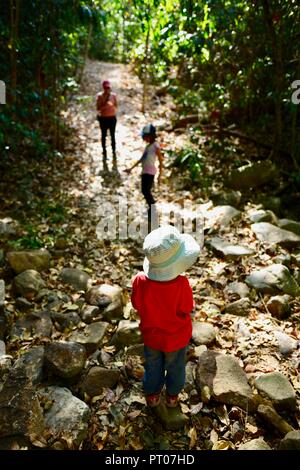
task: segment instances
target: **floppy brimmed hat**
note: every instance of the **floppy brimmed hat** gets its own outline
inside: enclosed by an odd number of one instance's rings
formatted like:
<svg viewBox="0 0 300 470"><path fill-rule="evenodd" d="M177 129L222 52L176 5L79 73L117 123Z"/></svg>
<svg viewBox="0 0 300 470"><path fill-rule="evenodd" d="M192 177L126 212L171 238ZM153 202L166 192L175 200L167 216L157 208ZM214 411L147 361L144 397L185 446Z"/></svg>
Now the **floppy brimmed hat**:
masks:
<svg viewBox="0 0 300 470"><path fill-rule="evenodd" d="M174 279L180 274L184 272L194 264L200 252L200 247L193 237L188 234L182 234L174 227L169 225L165 225L154 230L146 236L143 246L145 257L143 265L144 272L149 279L160 281L166 281Z"/></svg>

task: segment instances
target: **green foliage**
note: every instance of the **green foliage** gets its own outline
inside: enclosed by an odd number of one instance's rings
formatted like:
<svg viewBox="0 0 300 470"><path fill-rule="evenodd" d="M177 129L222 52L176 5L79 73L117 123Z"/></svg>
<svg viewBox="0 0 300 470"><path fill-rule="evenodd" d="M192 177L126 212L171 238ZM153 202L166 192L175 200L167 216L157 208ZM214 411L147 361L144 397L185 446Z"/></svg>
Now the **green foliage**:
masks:
<svg viewBox="0 0 300 470"><path fill-rule="evenodd" d="M24 229L25 233L23 236L15 240L12 240L8 242L11 247L15 249L37 249L43 247L45 244L43 240L39 234L36 228L30 225L26 225Z"/></svg>
<svg viewBox="0 0 300 470"><path fill-rule="evenodd" d="M192 182L198 181L204 167L204 158L202 154L197 149L193 148L185 148L177 152L169 152L169 157L171 158L171 162L170 166L175 167L179 169L184 172L188 172Z"/></svg>

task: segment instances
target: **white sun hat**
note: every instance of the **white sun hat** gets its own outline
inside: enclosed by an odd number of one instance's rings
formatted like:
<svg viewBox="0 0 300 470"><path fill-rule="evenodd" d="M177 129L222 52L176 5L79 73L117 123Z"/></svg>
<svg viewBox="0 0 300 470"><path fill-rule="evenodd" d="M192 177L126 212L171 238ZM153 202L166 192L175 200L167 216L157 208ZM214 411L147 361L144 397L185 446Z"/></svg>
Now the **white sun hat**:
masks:
<svg viewBox="0 0 300 470"><path fill-rule="evenodd" d="M200 252L200 247L193 237L188 234L181 234L175 227L168 225L164 225L154 230L147 235L144 241L143 248L145 255L143 266L144 272L149 279L160 281L166 281L174 279L180 274L184 272L194 264Z"/></svg>

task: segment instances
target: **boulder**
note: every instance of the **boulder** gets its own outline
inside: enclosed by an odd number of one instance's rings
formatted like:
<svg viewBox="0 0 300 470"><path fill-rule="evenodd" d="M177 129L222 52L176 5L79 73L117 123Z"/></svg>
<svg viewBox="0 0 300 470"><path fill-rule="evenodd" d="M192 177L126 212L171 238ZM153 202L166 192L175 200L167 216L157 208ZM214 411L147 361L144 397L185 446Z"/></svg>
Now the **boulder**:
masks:
<svg viewBox="0 0 300 470"><path fill-rule="evenodd" d="M86 326L82 331L77 331L73 333L68 337L68 341L75 342L82 344L86 349L87 353L90 354L99 348L109 325L108 323L104 322L96 322Z"/></svg>
<svg viewBox="0 0 300 470"><path fill-rule="evenodd" d="M273 404L276 409L281 410L288 409L295 410L296 406L296 395L294 390L288 379L280 372L273 372L259 376L254 382L255 387L259 390L262 395L267 397L271 400Z"/></svg>
<svg viewBox="0 0 300 470"><path fill-rule="evenodd" d="M229 225L235 219L240 216L240 211L231 206L223 205L225 206L217 206L212 209L205 212L205 228L208 229L212 228L225 227Z"/></svg>
<svg viewBox="0 0 300 470"><path fill-rule="evenodd" d="M96 320L98 320L102 317L99 307L95 306L89 305L82 310L81 314L81 318L84 323L89 324Z"/></svg>
<svg viewBox="0 0 300 470"><path fill-rule="evenodd" d="M56 375L63 378L68 379L78 376L84 368L86 360L86 349L80 344L73 342L56 341L45 345L45 364L49 370L53 372Z"/></svg>
<svg viewBox="0 0 300 470"><path fill-rule="evenodd" d="M89 288L90 288L92 281L91 277L85 272L79 269L73 268L63 268L59 276L60 279L64 282L70 285L77 291L81 291L81 290L85 291Z"/></svg>
<svg viewBox="0 0 300 470"><path fill-rule="evenodd" d="M48 312L37 312L35 313L30 313L25 317L21 318L12 326L10 334L11 340L25 340L30 338L47 337L51 337L53 325Z"/></svg>
<svg viewBox="0 0 300 470"><path fill-rule="evenodd" d="M13 288L14 292L23 296L30 299L36 295L45 285L45 284L39 272L29 269L31 270L26 270L16 276L13 281Z"/></svg>
<svg viewBox="0 0 300 470"><path fill-rule="evenodd" d="M238 207L241 202L242 195L240 191L231 191L227 192L220 192L212 194L210 197L214 205L219 205L217 206L223 205L227 205L235 207Z"/></svg>
<svg viewBox="0 0 300 470"><path fill-rule="evenodd" d="M139 328L139 321L121 320L118 325L117 329L111 341L111 344L116 346L117 349L123 348L125 346L129 346L133 344L141 343L141 334Z"/></svg>
<svg viewBox="0 0 300 470"><path fill-rule="evenodd" d="M286 294L285 295L279 296L274 296L269 299L266 305L269 312L275 317L279 319L284 319L288 317L291 313L290 298L290 296Z"/></svg>
<svg viewBox="0 0 300 470"><path fill-rule="evenodd" d="M199 359L196 371L196 384L200 390L207 389L208 395L215 399L216 401L230 405L236 405L246 410L251 410L253 407L251 386L248 384L246 375L240 366L238 360L234 357L217 353L213 351L207 351L202 353Z"/></svg>
<svg viewBox="0 0 300 470"><path fill-rule="evenodd" d="M296 430L296 431L289 431L281 441L279 445L279 450L300 450L300 430Z"/></svg>
<svg viewBox="0 0 300 470"><path fill-rule="evenodd" d="M269 160L265 160L263 161L259 161L245 165L231 171L228 177L225 182L227 186L233 189L242 190L247 190L251 188L256 188L262 186L271 182L277 177L277 171L275 165Z"/></svg>
<svg viewBox="0 0 300 470"><path fill-rule="evenodd" d="M128 347L125 352L127 356L137 356L144 357L144 344L142 343L136 343L138 344L134 344Z"/></svg>
<svg viewBox="0 0 300 470"><path fill-rule="evenodd" d="M29 436L34 434L39 436L44 432L44 421L42 411L35 391L31 383L24 370L19 368L12 368L0 391L0 437L4 437L16 435Z"/></svg>
<svg viewBox="0 0 300 470"><path fill-rule="evenodd" d="M116 385L119 380L120 376L120 371L115 369L108 369L96 366L91 368L86 376L83 381L81 386L81 390L86 393L91 397L95 396L100 395L102 388L112 388Z"/></svg>
<svg viewBox="0 0 300 470"><path fill-rule="evenodd" d="M103 316L106 320L110 321L114 319L121 319L123 316L123 302L122 289L118 286L114 286L107 284L104 284L93 287L87 291L86 296L86 302L91 305L98 306Z"/></svg>
<svg viewBox="0 0 300 470"><path fill-rule="evenodd" d="M0 279L0 313L1 315L4 311L5 301L5 283L4 281Z"/></svg>
<svg viewBox="0 0 300 470"><path fill-rule="evenodd" d="M75 445L79 446L82 441L86 438L88 431L88 425L91 413L89 407L82 401L76 397L66 388L51 386L39 390L38 393L41 401L48 405L44 409L46 410L44 415L46 427L49 429L53 436L59 438L64 436L72 441Z"/></svg>
<svg viewBox="0 0 300 470"><path fill-rule="evenodd" d="M34 304L26 299L22 297L18 297L15 304L18 310L22 312L26 312L30 310L34 307Z"/></svg>
<svg viewBox="0 0 300 470"><path fill-rule="evenodd" d="M23 369L26 375L30 380L32 384L37 384L41 382L43 378L44 353L44 346L39 346L37 347L33 347L28 350L18 358L14 365L14 368L19 368Z"/></svg>
<svg viewBox="0 0 300 470"><path fill-rule="evenodd" d="M300 236L292 232L278 227L272 224L265 222L256 223L251 225L252 230L260 241L265 242L271 244L278 244L285 247L290 248L296 247L300 245Z"/></svg>
<svg viewBox="0 0 300 470"><path fill-rule="evenodd" d="M246 277L245 282L251 287L252 287L258 291L271 294L276 294L282 292L290 295L294 297L300 296L300 287L290 273L289 269L285 266L280 264L275 264L253 272L248 276Z"/></svg>
<svg viewBox="0 0 300 470"><path fill-rule="evenodd" d="M280 219L278 222L278 226L283 229L294 233L300 236L300 222L288 219Z"/></svg>
<svg viewBox="0 0 300 470"><path fill-rule="evenodd" d="M11 268L18 274L24 271L29 270L34 270L40 272L44 271L49 269L51 256L47 250L43 249L35 250L14 251L8 252L6 256L8 262Z"/></svg>
<svg viewBox="0 0 300 470"><path fill-rule="evenodd" d="M255 210L250 212L248 216L251 222L254 223L267 222L276 225L278 221L276 216L272 211L268 210L264 210L260 209L262 210Z"/></svg>
<svg viewBox="0 0 300 470"><path fill-rule="evenodd" d="M59 331L71 330L75 326L79 324L81 320L78 314L74 311L61 313L57 312L53 311L55 312L50 312L50 315L52 320Z"/></svg>
<svg viewBox="0 0 300 470"><path fill-rule="evenodd" d="M271 405L264 404L260 404L257 409L257 412L262 419L266 422L272 427L276 429L280 434L284 435L288 433L293 430L292 426L288 425L290 424L282 418Z"/></svg>
<svg viewBox="0 0 300 470"><path fill-rule="evenodd" d="M253 439L245 443L241 444L238 446L238 450L272 450L272 448L265 442L263 438L256 438L258 439Z"/></svg>
<svg viewBox="0 0 300 470"><path fill-rule="evenodd" d="M254 251L246 247L228 242L218 237L216 237L211 240L207 242L207 243L217 255L227 259L237 259L242 256L249 256L254 254Z"/></svg>
<svg viewBox="0 0 300 470"><path fill-rule="evenodd" d="M240 316L247 316L251 307L251 302L249 298L244 297L238 300L227 305L224 312L228 314Z"/></svg>
<svg viewBox="0 0 300 470"><path fill-rule="evenodd" d="M214 342L214 341L216 337L216 331L214 327L209 323L195 321L193 322L192 339L193 341L197 346L202 345L208 345Z"/></svg>
<svg viewBox="0 0 300 470"><path fill-rule="evenodd" d="M248 286L244 283L236 281L229 283L224 290L225 290L226 293L231 294L235 294L239 296L241 298L248 297L250 290Z"/></svg>

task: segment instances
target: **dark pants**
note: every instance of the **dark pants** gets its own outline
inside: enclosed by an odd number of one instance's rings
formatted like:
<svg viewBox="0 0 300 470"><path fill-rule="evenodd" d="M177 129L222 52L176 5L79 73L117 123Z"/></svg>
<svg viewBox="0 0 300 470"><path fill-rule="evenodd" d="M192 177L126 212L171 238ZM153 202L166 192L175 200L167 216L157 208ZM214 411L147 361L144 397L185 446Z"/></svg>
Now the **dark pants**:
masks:
<svg viewBox="0 0 300 470"><path fill-rule="evenodd" d="M158 227L158 216L156 211L155 202L155 201L151 192L152 187L154 182L154 175L146 174L142 174L142 193L145 198L148 205L149 206L148 211L148 232L149 232Z"/></svg>
<svg viewBox="0 0 300 470"><path fill-rule="evenodd" d="M185 379L185 359L187 346L174 352L165 353L151 348L147 346L144 346L145 366L145 372L143 382L144 389L146 394L155 394L160 392L166 383L166 390L168 395L178 395L184 387Z"/></svg>
<svg viewBox="0 0 300 470"><path fill-rule="evenodd" d="M116 150L115 133L116 123L117 121L115 116L109 117L98 116L98 120L100 125L101 133L101 138L103 153L103 160L106 165L107 154L106 147L106 139L108 129L110 131L113 156L114 162L116 161Z"/></svg>

